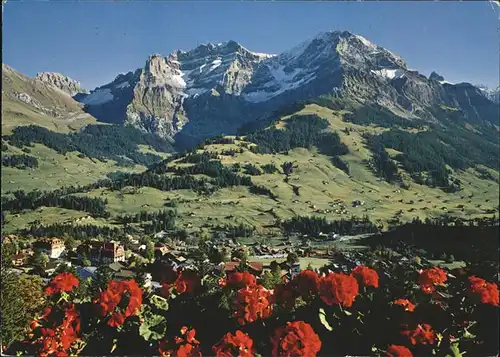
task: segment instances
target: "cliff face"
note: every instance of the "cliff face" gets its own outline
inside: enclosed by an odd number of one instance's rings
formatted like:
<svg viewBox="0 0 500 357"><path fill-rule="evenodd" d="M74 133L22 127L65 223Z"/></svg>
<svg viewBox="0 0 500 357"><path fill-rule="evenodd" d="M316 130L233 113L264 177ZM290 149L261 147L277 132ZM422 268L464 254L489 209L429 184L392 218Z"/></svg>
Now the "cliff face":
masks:
<svg viewBox="0 0 500 357"><path fill-rule="evenodd" d="M36 75L34 79L41 81L58 89L71 96L73 96L79 93L87 93L87 90L81 88L81 84L77 81L70 78L60 73L50 72L41 72Z"/></svg>

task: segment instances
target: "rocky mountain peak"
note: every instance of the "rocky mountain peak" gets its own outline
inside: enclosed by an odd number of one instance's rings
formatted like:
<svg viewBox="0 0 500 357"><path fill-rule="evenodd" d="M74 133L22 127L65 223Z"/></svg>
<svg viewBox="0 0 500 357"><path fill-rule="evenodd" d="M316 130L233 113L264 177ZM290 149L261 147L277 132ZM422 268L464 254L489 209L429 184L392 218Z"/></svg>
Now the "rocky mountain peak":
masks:
<svg viewBox="0 0 500 357"><path fill-rule="evenodd" d="M438 73L434 71L432 72L431 73L429 77L430 80L443 81L444 81L444 77L438 74Z"/></svg>
<svg viewBox="0 0 500 357"><path fill-rule="evenodd" d="M71 96L73 96L79 93L87 93L87 90L81 88L81 84L77 81L70 78L60 73L52 72L39 72L35 77L36 80L39 80L56 88L62 91Z"/></svg>

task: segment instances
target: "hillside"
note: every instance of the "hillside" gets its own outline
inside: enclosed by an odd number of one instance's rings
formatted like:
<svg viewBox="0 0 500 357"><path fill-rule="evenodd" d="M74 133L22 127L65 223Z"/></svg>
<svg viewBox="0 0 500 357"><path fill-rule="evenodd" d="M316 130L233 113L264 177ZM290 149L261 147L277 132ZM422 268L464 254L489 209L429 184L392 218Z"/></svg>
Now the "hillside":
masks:
<svg viewBox="0 0 500 357"><path fill-rule="evenodd" d="M452 217L470 219L498 214L498 152L499 108L482 89L467 83L451 84L435 73L428 77L408 68L402 58L358 35L339 31L323 33L279 55L267 55L250 51L235 41L203 45L189 51L177 51L167 57L151 55L143 68L117 76L115 80L86 94L78 82L58 73L42 73L32 80L3 64L2 189L7 232L24 231L35 235L68 233L110 236L128 231L148 235L165 229L185 237L187 231L199 237L220 231L244 237L281 234L296 223L297 216L312 216L314 230L341 228L350 220L363 231L392 227L413 219Z"/></svg>
<svg viewBox="0 0 500 357"><path fill-rule="evenodd" d="M71 97L70 92L79 88L78 83L59 74L43 73L34 78L27 77L3 63L2 73L2 193L20 189L27 191L35 189L53 189L70 184L87 184L106 177L108 173L121 169L127 171L139 171L146 168L146 163L160 160L166 156L165 152L172 151L171 145L161 140L161 148L157 145L159 138L145 139L144 134L136 130L121 127L112 127L103 123L98 123L96 119L83 111L83 106ZM129 138L116 145L120 135L133 135L135 139ZM125 168L123 154L131 160ZM122 150L126 145L128 150ZM152 149L151 145L159 150Z"/></svg>
<svg viewBox="0 0 500 357"><path fill-rule="evenodd" d="M333 110L317 104L308 104L298 111L268 122L264 129L251 131L248 135L219 137L209 140L194 151L175 155L141 174L129 176L123 173L115 179L76 189L73 195L101 199L108 216L96 215L69 208L37 206L33 209L7 213L5 231L27 228L35 221L39 226L59 224L96 225L121 230L124 222L129 222L127 230L148 233L164 229L173 230L183 229L200 236L221 230L243 236L276 235L283 227L279 224L298 216L316 216L331 221L367 216L377 226L386 228L415 218L438 217L445 215L467 219L489 216L498 212L498 170L466 162L474 156L474 150L464 160L463 166L452 167L444 162L447 186L443 187L433 181L433 175L423 170L416 176L397 155L405 154L415 163L412 148L405 147L403 152L388 148L386 166L395 167L397 175L391 180L373 165L373 157L381 157L369 143L367 135L382 135L400 131L413 136L432 131L430 128L387 128L382 126L356 124L351 113L341 110ZM166 221L156 220L146 216L135 220L131 217L146 212L155 213L166 209L175 212L175 219ZM446 160L446 154L436 150L436 163ZM292 163L290 175L285 175L283 167L287 162ZM39 232L52 232L57 227L53 226ZM420 174L431 179L418 182Z"/></svg>

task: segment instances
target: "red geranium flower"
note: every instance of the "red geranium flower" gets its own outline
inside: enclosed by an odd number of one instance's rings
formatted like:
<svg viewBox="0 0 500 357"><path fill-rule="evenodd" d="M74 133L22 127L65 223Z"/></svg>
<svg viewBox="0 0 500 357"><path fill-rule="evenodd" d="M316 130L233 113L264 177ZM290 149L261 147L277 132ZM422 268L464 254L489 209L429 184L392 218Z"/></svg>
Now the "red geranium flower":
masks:
<svg viewBox="0 0 500 357"><path fill-rule="evenodd" d="M430 344L434 344L436 339L436 335L432 328L429 324L420 324L413 330L406 330L402 332L402 335L407 336L412 344L413 345L421 344L424 345Z"/></svg>
<svg viewBox="0 0 500 357"><path fill-rule="evenodd" d="M313 357L321 350L321 341L311 326L303 321L295 321L293 322L288 322L286 326L277 329L271 340L273 350L272 355L275 356L300 356Z"/></svg>
<svg viewBox="0 0 500 357"><path fill-rule="evenodd" d="M331 273L320 280L320 288L319 290L321 299L328 305L341 304L345 307L351 307L355 299L359 292L359 288L357 280L350 275L346 275L341 273Z"/></svg>
<svg viewBox="0 0 500 357"><path fill-rule="evenodd" d="M232 288L239 288L237 289L243 288L247 286L252 286L257 284L255 276L248 272L249 271L245 271L243 272L235 272L230 274L227 279L226 285Z"/></svg>
<svg viewBox="0 0 500 357"><path fill-rule="evenodd" d="M202 357L199 346L199 341L195 339L196 329L190 329L185 326L180 329L182 337L175 337L174 340L175 344L169 342L165 340L159 342L159 350L160 356L165 357L175 356L178 357Z"/></svg>
<svg viewBox="0 0 500 357"><path fill-rule="evenodd" d="M225 287L227 284L227 279L225 278L220 278L218 281L218 285L221 287Z"/></svg>
<svg viewBox="0 0 500 357"><path fill-rule="evenodd" d="M44 356L52 355L63 356L68 355L68 350L75 341L79 340L80 325L80 321L78 313L72 303L65 303L52 308L48 308L43 315L37 320L33 321L30 325L31 330L29 335L32 343L37 346L37 355Z"/></svg>
<svg viewBox="0 0 500 357"><path fill-rule="evenodd" d="M435 285L440 285L447 281L447 275L445 271L436 267L432 267L434 268L424 270L420 272L418 279L418 283L420 286L422 291L427 294L430 294L435 291Z"/></svg>
<svg viewBox="0 0 500 357"><path fill-rule="evenodd" d="M51 295L55 293L59 293L60 291L71 292L73 288L79 286L79 280L71 273L67 272L63 272L54 277L51 281L49 285L45 290L46 295Z"/></svg>
<svg viewBox="0 0 500 357"><path fill-rule="evenodd" d="M253 340L246 334L239 330L237 330L234 335L228 332L217 344L212 347L213 353L214 351L216 357L231 357L235 356L242 357L253 357L255 353L253 346Z"/></svg>
<svg viewBox="0 0 500 357"><path fill-rule="evenodd" d="M489 304L495 306L499 306L499 292L497 284L493 283L490 283L483 279L475 276L472 276L468 278L470 285L470 294L474 297L480 301L485 304Z"/></svg>
<svg viewBox="0 0 500 357"><path fill-rule="evenodd" d="M195 292L201 285L201 281L199 277L195 272L191 271L181 271L173 283L162 283L161 295L168 298L170 295L171 288L175 286L175 292L178 294L190 293L191 294Z"/></svg>
<svg viewBox="0 0 500 357"><path fill-rule="evenodd" d="M200 287L201 283L199 276L195 272L191 271L182 271L179 276L175 283L177 294L189 293L193 293Z"/></svg>
<svg viewBox="0 0 500 357"><path fill-rule="evenodd" d="M415 310L416 306L407 299L398 299L394 301L393 304L398 305L403 307L405 311L412 312Z"/></svg>
<svg viewBox="0 0 500 357"><path fill-rule="evenodd" d="M395 345L389 345L387 349L386 354L388 357L412 357L413 355L411 351L407 348L405 346Z"/></svg>
<svg viewBox="0 0 500 357"><path fill-rule="evenodd" d="M375 288L379 288L379 278L378 273L374 270L365 266L358 266L352 271L352 275L361 283L366 286L371 286Z"/></svg>
<svg viewBox="0 0 500 357"><path fill-rule="evenodd" d="M239 290L238 290L234 306L234 315L238 318L238 322L242 325L248 322L253 322L260 318L262 319L270 316L272 312L272 306L270 303L272 293L261 285L255 285L253 286L248 286Z"/></svg>
<svg viewBox="0 0 500 357"><path fill-rule="evenodd" d="M319 284L320 280L316 272L309 270L303 270L293 278L292 285L297 294L298 295L305 299L308 299L317 294L319 290Z"/></svg>
<svg viewBox="0 0 500 357"><path fill-rule="evenodd" d="M107 289L101 293L99 299L95 302L99 303L99 312L102 317L111 315L107 325L114 327L122 325L127 317L134 315L137 310L142 304L142 290L134 280L126 281L118 281L110 280ZM118 307L123 298L126 303L127 303L126 308L122 309Z"/></svg>

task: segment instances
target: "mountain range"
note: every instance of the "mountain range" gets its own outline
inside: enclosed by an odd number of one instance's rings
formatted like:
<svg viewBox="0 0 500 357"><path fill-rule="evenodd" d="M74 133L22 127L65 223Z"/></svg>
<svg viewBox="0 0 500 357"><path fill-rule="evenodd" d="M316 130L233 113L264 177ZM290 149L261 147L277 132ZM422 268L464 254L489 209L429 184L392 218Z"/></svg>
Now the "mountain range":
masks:
<svg viewBox="0 0 500 357"><path fill-rule="evenodd" d="M34 78L70 95L83 106L84 110L101 122L130 125L147 132L188 144L219 134L234 134L243 124L267 117L281 108L296 102L303 102L326 95L350 101L358 106L376 104L407 120L429 122L437 119L432 108L446 107L459 109L470 124L498 125L498 91L467 83L451 84L435 72L427 77L409 68L401 57L357 35L345 31L324 32L279 55L252 52L235 41L201 45L190 51L176 51L167 56L157 54L149 56L144 67L118 76L111 82L86 93L80 87L79 83L60 74L40 73Z"/></svg>

